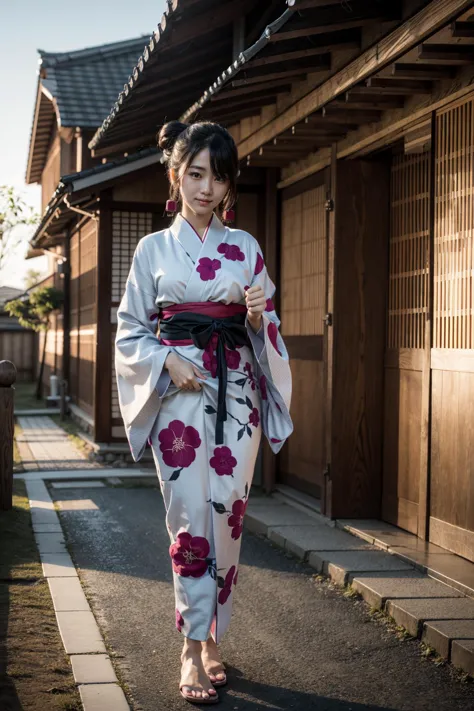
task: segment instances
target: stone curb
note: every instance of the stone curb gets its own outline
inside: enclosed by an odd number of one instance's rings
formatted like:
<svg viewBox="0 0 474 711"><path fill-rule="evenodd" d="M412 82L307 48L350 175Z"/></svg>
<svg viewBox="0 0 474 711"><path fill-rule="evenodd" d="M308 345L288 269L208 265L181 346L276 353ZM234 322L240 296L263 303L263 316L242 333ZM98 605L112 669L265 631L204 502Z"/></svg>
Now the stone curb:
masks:
<svg viewBox="0 0 474 711"><path fill-rule="evenodd" d="M264 536L277 546L330 579L339 586L348 586L360 594L369 605L390 615L398 625L403 626L410 634L434 648L440 655L465 672L474 675L474 600L448 584L426 574L416 566L373 543L373 539L353 533L339 521L328 523L325 517L313 511L306 513L301 507L294 507L291 502L284 502L281 497L257 496L250 499L244 520L245 530Z"/></svg>
<svg viewBox="0 0 474 711"><path fill-rule="evenodd" d="M75 681L79 691L84 711L131 711L126 697L118 682L101 633L83 590L74 564L66 548L60 521L51 498L44 482L45 478L54 479L56 473L51 472L46 478L42 471L43 477L30 478L24 477L29 501L34 534L43 568L43 575L47 579L59 629L64 648L70 659ZM89 478L92 470L88 470Z"/></svg>

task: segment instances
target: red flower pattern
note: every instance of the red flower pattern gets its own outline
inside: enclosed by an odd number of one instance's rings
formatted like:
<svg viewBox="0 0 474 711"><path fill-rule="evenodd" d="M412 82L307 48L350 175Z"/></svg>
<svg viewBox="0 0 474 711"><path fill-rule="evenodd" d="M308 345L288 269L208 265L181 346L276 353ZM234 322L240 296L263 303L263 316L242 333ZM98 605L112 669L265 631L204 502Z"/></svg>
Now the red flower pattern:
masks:
<svg viewBox="0 0 474 711"><path fill-rule="evenodd" d="M252 365L248 362L247 361L244 367L244 370L246 373L252 390L255 390L256 387L256 383L252 368Z"/></svg>
<svg viewBox="0 0 474 711"><path fill-rule="evenodd" d="M259 253L257 253L257 258L256 263L255 270L254 274L257 275L262 272L263 269L265 265L264 266L264 261L262 255Z"/></svg>
<svg viewBox="0 0 474 711"><path fill-rule="evenodd" d="M244 261L245 257L244 253L240 250L238 246L232 244L222 243L218 246L217 250L219 253L224 255L226 259L233 261Z"/></svg>
<svg viewBox="0 0 474 711"><path fill-rule="evenodd" d="M169 551L172 561L172 568L179 576L196 578L203 576L206 572L208 568L207 558L210 551L210 545L206 538L197 536L193 537L189 532L181 532L178 535L175 543L170 546Z"/></svg>
<svg viewBox="0 0 474 711"><path fill-rule="evenodd" d="M201 280L206 281L213 280L216 276L216 271L221 268L221 261L216 259L212 260L209 257L199 258L199 265L196 270L199 272Z"/></svg>
<svg viewBox="0 0 474 711"><path fill-rule="evenodd" d="M215 378L217 373L217 361L216 352L218 337L216 333L214 333L211 338L209 342L204 350L203 357L203 366L209 373L210 371L212 377Z"/></svg>
<svg viewBox="0 0 474 711"><path fill-rule="evenodd" d="M277 345L278 328L277 327L275 323L271 322L268 326L267 329L269 338L274 348L278 353L280 356L282 355Z"/></svg>
<svg viewBox="0 0 474 711"><path fill-rule="evenodd" d="M187 467L194 461L196 456L195 451L201 444L201 440L198 432L193 426L186 426L182 421L174 420L169 423L168 427L161 430L158 436L160 443L160 449L163 454L163 460L165 464L171 467Z"/></svg>
<svg viewBox="0 0 474 711"><path fill-rule="evenodd" d="M237 464L237 460L232 454L230 448L226 446L214 448L214 455L210 460L210 465L216 472L219 476L226 475L233 475L233 469Z"/></svg>
<svg viewBox="0 0 474 711"><path fill-rule="evenodd" d="M259 416L259 412L257 408L253 408L253 409L249 416L249 421L254 427L258 427L260 419Z"/></svg>
<svg viewBox="0 0 474 711"><path fill-rule="evenodd" d="M182 628L184 624L184 620L181 614L177 608L176 611L176 627L180 633L182 630Z"/></svg>
<svg viewBox="0 0 474 711"><path fill-rule="evenodd" d="M232 513L228 519L228 524L232 529L231 535L232 539L237 540L241 536L243 528L243 521L247 506L248 500L245 502L239 498L232 506Z"/></svg>
<svg viewBox="0 0 474 711"><path fill-rule="evenodd" d="M267 400L267 392L266 377L262 374L259 381L261 396L263 400Z"/></svg>
<svg viewBox="0 0 474 711"><path fill-rule="evenodd" d="M231 593L231 588L233 583L234 575L236 570L236 566L232 566L229 570L226 576L225 581L224 587L220 590L219 594L218 599L219 604L225 604L228 598Z"/></svg>
<svg viewBox="0 0 474 711"><path fill-rule="evenodd" d="M275 311L275 307L273 302L272 299L268 298L266 302L266 306L265 310L268 312L270 312Z"/></svg>
<svg viewBox="0 0 474 711"><path fill-rule="evenodd" d="M233 350L226 347L225 350L225 356L227 367L231 370L235 370L239 367L241 359L240 353L236 350Z"/></svg>

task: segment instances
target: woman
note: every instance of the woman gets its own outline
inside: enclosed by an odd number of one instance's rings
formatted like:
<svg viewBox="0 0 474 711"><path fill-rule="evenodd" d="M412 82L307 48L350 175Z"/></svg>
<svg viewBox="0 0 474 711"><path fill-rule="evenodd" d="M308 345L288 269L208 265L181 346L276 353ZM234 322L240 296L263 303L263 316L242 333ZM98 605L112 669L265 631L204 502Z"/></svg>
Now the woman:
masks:
<svg viewBox="0 0 474 711"><path fill-rule="evenodd" d="M142 456L147 441L151 444L165 506L176 602L176 627L184 634L180 693L192 703L216 703L219 699L214 687L227 683L217 646L230 622L233 593L237 580L243 518L247 504L262 430L277 453L293 429L290 416L291 378L287 352L278 330L279 322L271 299L275 291L256 240L245 231L225 227L214 211L229 210L235 202L238 159L235 143L229 133L219 125L207 122L188 125L173 121L162 128L158 142L167 160L172 199L167 206L172 209L179 202L182 209L168 229L143 237L137 246L117 318L116 367L120 406L130 446L135 462Z"/></svg>

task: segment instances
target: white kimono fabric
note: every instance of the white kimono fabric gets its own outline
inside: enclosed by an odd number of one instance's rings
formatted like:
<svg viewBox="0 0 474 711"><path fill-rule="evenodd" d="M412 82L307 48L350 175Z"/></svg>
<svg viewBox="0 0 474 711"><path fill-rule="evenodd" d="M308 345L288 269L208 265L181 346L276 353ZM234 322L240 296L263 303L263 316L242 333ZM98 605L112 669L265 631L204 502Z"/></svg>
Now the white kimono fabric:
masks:
<svg viewBox="0 0 474 711"><path fill-rule="evenodd" d="M278 330L279 322L272 303L275 287L268 275L258 243L251 235L241 230L226 228L214 214L203 241L181 214L177 216L170 228L143 237L137 246L117 317L115 360L120 407L134 461L140 460L148 441L152 448L165 506L176 601L176 626L186 637L205 641L211 633L216 642L220 641L230 622L233 592L237 581L243 519L247 505L262 429L274 452L278 452L293 428L289 412L291 395L291 375L286 348ZM228 375L223 445L215 444L218 379L214 336L204 351L194 345L164 345L156 334L161 311L172 305L202 302L245 305L245 288L261 284L268 300L258 335L244 319L251 345L224 349ZM175 386L163 364L170 350L197 366L207 377L199 391L184 391Z"/></svg>

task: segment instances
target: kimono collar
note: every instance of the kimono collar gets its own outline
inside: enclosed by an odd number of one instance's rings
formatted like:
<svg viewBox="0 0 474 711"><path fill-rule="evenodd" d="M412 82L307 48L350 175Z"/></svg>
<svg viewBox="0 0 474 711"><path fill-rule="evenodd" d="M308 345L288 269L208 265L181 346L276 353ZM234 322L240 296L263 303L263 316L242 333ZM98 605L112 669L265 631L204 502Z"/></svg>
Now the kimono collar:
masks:
<svg viewBox="0 0 474 711"><path fill-rule="evenodd" d="M189 253L193 260L196 260L199 256L213 246L215 250L223 239L226 229L214 212L206 232L205 240L203 242L198 234L186 219L178 212L170 228L173 237L178 240L185 250Z"/></svg>

